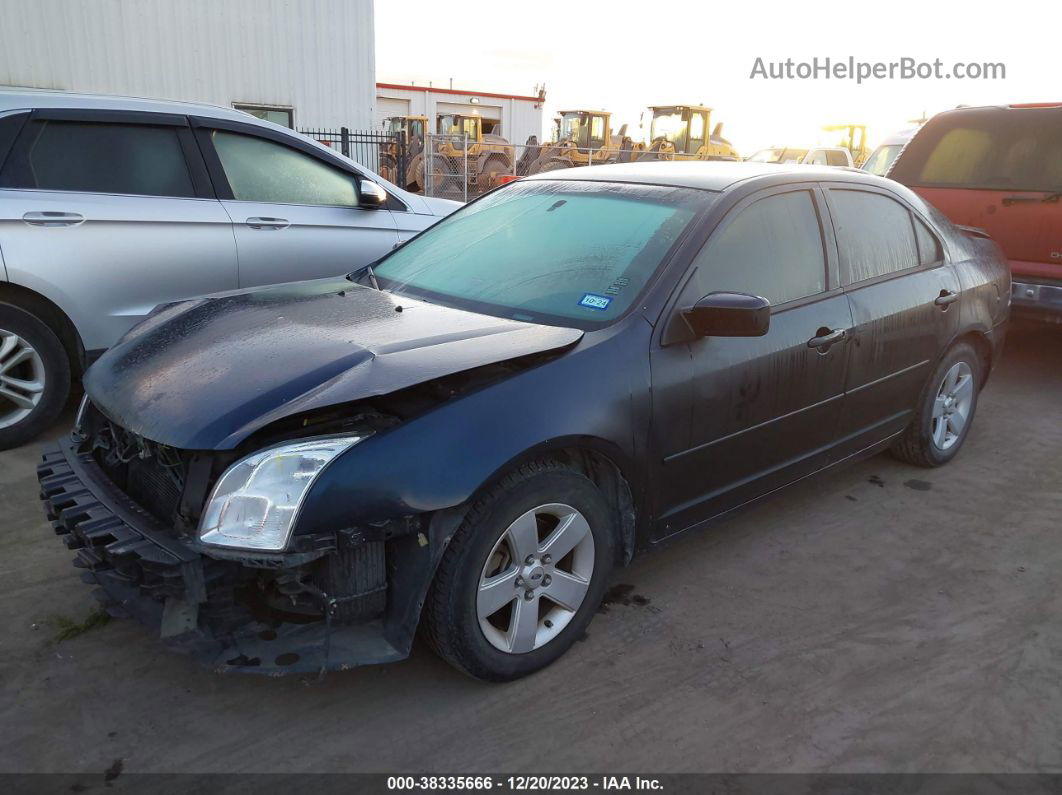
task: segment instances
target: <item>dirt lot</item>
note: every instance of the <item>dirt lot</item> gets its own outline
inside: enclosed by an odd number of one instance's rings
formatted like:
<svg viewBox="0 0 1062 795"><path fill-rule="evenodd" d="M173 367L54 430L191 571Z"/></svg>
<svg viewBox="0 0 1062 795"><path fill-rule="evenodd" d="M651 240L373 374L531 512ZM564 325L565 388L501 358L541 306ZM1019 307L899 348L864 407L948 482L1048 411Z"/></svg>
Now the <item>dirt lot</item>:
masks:
<svg viewBox="0 0 1062 795"><path fill-rule="evenodd" d="M985 392L967 447L951 466L921 471L882 455L833 475L808 482L718 528L651 553L617 576L614 600L594 620L587 639L556 665L529 680L495 687L465 679L418 646L409 662L314 679L225 677L201 671L130 622L114 621L61 641L62 627L88 617L95 604L38 508L34 470L37 446L0 454L0 771L102 772L120 758L126 771L293 771L415 770L435 772L687 771L1062 771L1062 590L1062 328L1013 328L1004 362Z"/></svg>

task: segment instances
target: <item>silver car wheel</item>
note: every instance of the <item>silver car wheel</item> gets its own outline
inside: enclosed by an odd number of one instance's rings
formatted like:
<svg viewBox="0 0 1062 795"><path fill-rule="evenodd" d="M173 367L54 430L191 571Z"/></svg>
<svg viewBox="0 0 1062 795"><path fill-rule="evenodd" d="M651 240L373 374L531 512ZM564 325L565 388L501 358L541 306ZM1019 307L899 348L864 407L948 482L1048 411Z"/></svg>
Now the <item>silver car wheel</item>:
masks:
<svg viewBox="0 0 1062 795"><path fill-rule="evenodd" d="M507 653L522 654L544 646L561 633L575 615L585 599L594 570L595 550L593 535L586 519L578 510L563 504L545 504L528 511L515 520L498 538L483 567L477 594L477 615L483 635L496 648Z"/></svg>
<svg viewBox="0 0 1062 795"><path fill-rule="evenodd" d="M46 381L44 364L40 354L23 338L0 327L0 429L10 427L21 421L34 410L43 397Z"/></svg>
<svg viewBox="0 0 1062 795"><path fill-rule="evenodd" d="M939 450L947 450L957 443L968 421L974 397L974 381L972 369L965 361L959 361L947 371L938 389L932 412L932 441Z"/></svg>

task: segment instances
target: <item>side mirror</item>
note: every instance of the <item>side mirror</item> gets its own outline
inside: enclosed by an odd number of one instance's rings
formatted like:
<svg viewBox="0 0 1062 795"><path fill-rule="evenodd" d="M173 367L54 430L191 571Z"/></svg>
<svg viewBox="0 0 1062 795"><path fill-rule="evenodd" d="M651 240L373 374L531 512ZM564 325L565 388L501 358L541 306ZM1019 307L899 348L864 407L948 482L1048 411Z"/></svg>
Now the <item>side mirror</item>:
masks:
<svg viewBox="0 0 1062 795"><path fill-rule="evenodd" d="M690 328L697 337L719 336L724 337L755 337L767 334L770 323L770 303L764 298L743 293L713 292L702 298L693 306L683 310L682 315Z"/></svg>
<svg viewBox="0 0 1062 795"><path fill-rule="evenodd" d="M359 206L364 209L379 209L384 207L387 202L388 196L385 190L373 181L366 179L361 179L358 184L359 202Z"/></svg>

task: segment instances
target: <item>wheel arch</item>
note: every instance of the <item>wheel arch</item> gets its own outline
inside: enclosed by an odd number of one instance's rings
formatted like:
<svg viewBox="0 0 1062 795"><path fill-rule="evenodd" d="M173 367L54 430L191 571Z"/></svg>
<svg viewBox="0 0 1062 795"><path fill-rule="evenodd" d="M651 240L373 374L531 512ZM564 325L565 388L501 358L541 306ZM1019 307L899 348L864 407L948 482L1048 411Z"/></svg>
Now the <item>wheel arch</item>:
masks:
<svg viewBox="0 0 1062 795"><path fill-rule="evenodd" d="M390 619L393 639L407 651L421 620L424 603L446 550L472 505L507 475L522 466L535 461L555 461L582 473L603 490L606 498L615 507L619 532L616 565L623 566L630 562L636 548L638 535L647 519L638 507L645 504L644 493L631 465L619 449L601 439L593 437L562 437L536 446L512 458L499 467L459 504L422 515L424 533L391 539L395 552L409 561L410 565L396 569L394 586L399 595L394 604L394 616Z"/></svg>
<svg viewBox="0 0 1062 795"><path fill-rule="evenodd" d="M639 529L645 525L644 506L644 490L635 468L619 448L603 439L586 436L576 436L553 439L531 448L506 462L481 484L464 504L469 505L512 471L529 462L547 460L557 462L583 474L598 487L614 510L618 539L616 565L625 566L630 562L636 549Z"/></svg>
<svg viewBox="0 0 1062 795"><path fill-rule="evenodd" d="M85 350L81 337L69 316L55 303L40 293L10 282L1 282L0 287L0 303L6 303L33 314L46 324L58 337L68 356L72 375L79 377L85 368Z"/></svg>
<svg viewBox="0 0 1062 795"><path fill-rule="evenodd" d="M978 355L982 366L981 381L981 388L986 383L993 364L994 348L985 331L980 329L971 329L961 333L953 339L951 345L941 353L941 358L946 355L948 351L957 345L963 343L970 344Z"/></svg>

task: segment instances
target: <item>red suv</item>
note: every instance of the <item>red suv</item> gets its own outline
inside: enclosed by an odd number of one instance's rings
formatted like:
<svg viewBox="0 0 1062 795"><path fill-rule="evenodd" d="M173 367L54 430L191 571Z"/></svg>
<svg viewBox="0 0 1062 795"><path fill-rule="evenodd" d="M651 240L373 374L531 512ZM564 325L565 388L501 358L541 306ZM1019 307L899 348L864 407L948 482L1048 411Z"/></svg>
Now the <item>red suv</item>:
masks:
<svg viewBox="0 0 1062 795"><path fill-rule="evenodd" d="M979 227L988 231L1004 250L1012 269L1012 304L1016 310L1056 322L1062 322L1062 103L1031 104L954 109L934 116L909 142L887 175L914 190L958 224Z"/></svg>

